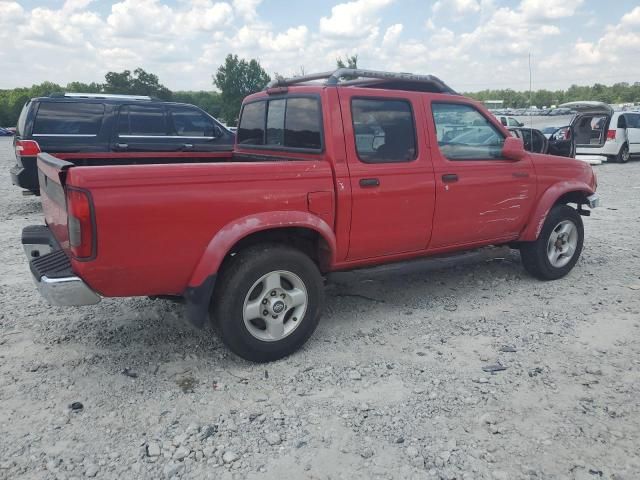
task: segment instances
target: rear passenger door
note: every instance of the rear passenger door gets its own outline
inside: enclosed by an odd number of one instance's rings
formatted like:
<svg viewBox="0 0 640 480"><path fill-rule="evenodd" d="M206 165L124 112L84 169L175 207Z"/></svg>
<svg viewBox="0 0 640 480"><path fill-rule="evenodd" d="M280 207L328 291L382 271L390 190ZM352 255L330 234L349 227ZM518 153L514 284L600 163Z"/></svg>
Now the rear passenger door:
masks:
<svg viewBox="0 0 640 480"><path fill-rule="evenodd" d="M160 105L126 104L120 106L116 126L116 131L112 145L112 150L124 152L175 152L180 150L183 142L180 138L172 136L165 107Z"/></svg>
<svg viewBox="0 0 640 480"><path fill-rule="evenodd" d="M640 114L632 113L628 113L623 116L626 118L627 130L627 136L629 144L629 149L630 153L635 154L640 153Z"/></svg>
<svg viewBox="0 0 640 480"><path fill-rule="evenodd" d="M180 148L185 151L207 152L212 151L229 150L232 146L234 142L234 135L230 132L218 125L213 118L204 112L194 107L179 105L170 105L168 108L170 123L172 134L181 144Z"/></svg>
<svg viewBox="0 0 640 480"><path fill-rule="evenodd" d="M426 147L424 129L419 127L424 121L419 102L419 97L402 92L386 91L383 97L351 92L347 88L339 90L347 153L347 157L351 186L352 204L350 241L347 258L353 260L372 258L424 250L430 238L435 196L433 171L429 151Z"/></svg>

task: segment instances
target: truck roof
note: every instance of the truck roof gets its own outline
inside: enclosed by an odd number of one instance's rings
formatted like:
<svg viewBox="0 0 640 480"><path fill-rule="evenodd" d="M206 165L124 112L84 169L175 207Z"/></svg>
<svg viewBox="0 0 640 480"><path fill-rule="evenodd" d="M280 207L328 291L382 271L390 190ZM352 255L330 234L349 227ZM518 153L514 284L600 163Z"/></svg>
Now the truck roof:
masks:
<svg viewBox="0 0 640 480"><path fill-rule="evenodd" d="M412 91L458 95L454 90L437 77L432 75L421 75L409 73L380 71L349 68L340 68L336 70L287 78L278 76L268 84L265 90L284 88L291 86L328 86L347 87L352 86L383 89Z"/></svg>

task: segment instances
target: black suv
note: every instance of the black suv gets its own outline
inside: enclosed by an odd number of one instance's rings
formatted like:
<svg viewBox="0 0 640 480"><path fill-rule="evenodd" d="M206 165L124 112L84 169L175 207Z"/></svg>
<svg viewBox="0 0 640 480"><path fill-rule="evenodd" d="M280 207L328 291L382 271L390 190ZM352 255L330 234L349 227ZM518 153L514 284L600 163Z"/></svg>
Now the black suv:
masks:
<svg viewBox="0 0 640 480"><path fill-rule="evenodd" d="M167 161L171 158L184 156L201 157L214 152L231 150L235 141L235 135L207 113L193 105L161 101L150 97L140 96L96 94L74 94L66 93L31 99L26 103L20 115L14 140L17 163L11 170L12 181L16 185L37 194L39 190L36 160L38 152L57 153L73 162L88 165L101 164L101 158L114 158L113 152L119 152L115 157L127 162L134 158L138 163Z"/></svg>

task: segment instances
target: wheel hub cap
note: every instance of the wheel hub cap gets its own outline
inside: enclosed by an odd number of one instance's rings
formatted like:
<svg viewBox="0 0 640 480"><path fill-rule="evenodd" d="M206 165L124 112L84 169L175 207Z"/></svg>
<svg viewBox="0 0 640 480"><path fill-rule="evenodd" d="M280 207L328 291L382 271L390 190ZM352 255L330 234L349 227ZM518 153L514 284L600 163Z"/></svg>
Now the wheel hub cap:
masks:
<svg viewBox="0 0 640 480"><path fill-rule="evenodd" d="M245 298L243 310L243 317L245 326L250 334L259 340L271 342L280 340L291 334L302 321L306 312L308 301L306 286L296 274L288 271L275 271L264 275L253 284Z"/></svg>
<svg viewBox="0 0 640 480"><path fill-rule="evenodd" d="M561 221L552 231L547 246L547 254L549 261L554 268L562 268L570 262L574 255L577 247L578 239L578 231L576 225L570 220Z"/></svg>

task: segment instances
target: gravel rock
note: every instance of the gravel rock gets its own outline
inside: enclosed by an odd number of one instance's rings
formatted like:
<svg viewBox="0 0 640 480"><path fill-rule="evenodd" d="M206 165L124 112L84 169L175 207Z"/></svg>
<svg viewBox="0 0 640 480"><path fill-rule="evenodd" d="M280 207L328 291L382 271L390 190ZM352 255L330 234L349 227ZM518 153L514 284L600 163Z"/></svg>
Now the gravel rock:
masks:
<svg viewBox="0 0 640 480"><path fill-rule="evenodd" d="M265 438L269 445L273 446L278 445L282 442L281 436L279 433L275 432L270 432L265 435Z"/></svg>
<svg viewBox="0 0 640 480"><path fill-rule="evenodd" d="M85 474L85 476L90 477L94 477L98 474L99 470L99 469L96 465L92 464L91 464L86 467Z"/></svg>
<svg viewBox="0 0 640 480"><path fill-rule="evenodd" d="M226 451L223 455L222 459L225 464L229 464L234 462L238 460L239 458L238 454L232 451Z"/></svg>

